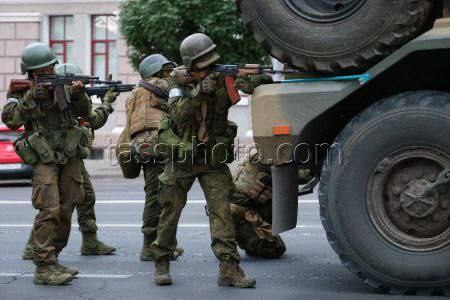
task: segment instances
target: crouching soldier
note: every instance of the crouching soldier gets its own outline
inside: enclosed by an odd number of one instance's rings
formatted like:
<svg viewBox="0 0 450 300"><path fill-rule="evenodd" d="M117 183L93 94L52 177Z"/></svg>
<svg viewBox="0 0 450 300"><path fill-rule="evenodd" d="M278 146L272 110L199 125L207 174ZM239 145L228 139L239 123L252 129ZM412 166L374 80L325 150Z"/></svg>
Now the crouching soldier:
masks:
<svg viewBox="0 0 450 300"><path fill-rule="evenodd" d="M158 126L159 122L163 116L167 115L167 101L169 96L168 85L166 80L173 68L177 66L176 63L169 61L163 56L159 54L155 54L149 56L142 61L139 67L139 72L142 79L137 88L133 90L126 102L127 126L124 132L128 132L132 151L135 155L134 160L137 161L137 169L142 167L145 181L145 203L142 220L143 245L140 255L141 261L152 261L151 245L156 238L158 224L161 211L161 207L157 200L159 182L158 177L163 171L163 165L157 163L157 153L155 153L155 148L158 143ZM173 253L172 260L183 254L183 249L177 247Z"/></svg>
<svg viewBox="0 0 450 300"><path fill-rule="evenodd" d="M33 166L33 179L32 204L39 212L35 218L32 237L35 248L33 252L33 260L36 266L34 278L35 284L61 285L70 281L79 272L74 268L61 266L58 261L58 254L66 245L69 237L71 226L71 218L75 203L79 203L85 197L82 186L83 180L81 170L81 154L87 145L87 141L82 129L69 109L63 109L59 104L61 94L49 88L48 84L35 84L29 89L20 93L14 93L12 86L8 93L8 100L2 112L2 120L10 129L14 130L24 125L26 131L15 143L16 151L25 163ZM23 50L21 66L23 74L27 73L30 80L34 81L37 76L53 74L57 60L52 50L46 44L36 43L28 46ZM64 97L69 104L72 97L77 97L84 89L82 82L73 82L71 86L64 86Z"/></svg>
<svg viewBox="0 0 450 300"><path fill-rule="evenodd" d="M236 239L239 247L245 251L247 255L265 258L279 258L285 253L286 247L283 241L279 235L273 235L271 223L272 217L272 190L270 166L262 164L258 162L259 154L253 154L237 167L234 179L236 189L232 200L231 209L236 229Z"/></svg>
<svg viewBox="0 0 450 300"><path fill-rule="evenodd" d="M285 253L286 249L285 243L279 235L274 235L272 231L272 180L270 166L261 163L259 153L251 154L243 163L238 165L234 177L234 181L236 188L232 201L231 208L236 229L236 239L239 247L245 251L247 255L270 259L279 258ZM312 179L309 170L305 169L299 169L298 174L298 184L305 184Z"/></svg>

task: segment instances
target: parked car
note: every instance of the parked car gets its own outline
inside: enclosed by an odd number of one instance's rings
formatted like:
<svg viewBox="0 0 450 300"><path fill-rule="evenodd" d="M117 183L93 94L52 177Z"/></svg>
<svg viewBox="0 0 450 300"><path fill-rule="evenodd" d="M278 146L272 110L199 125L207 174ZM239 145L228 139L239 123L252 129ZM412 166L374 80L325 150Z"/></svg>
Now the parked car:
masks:
<svg viewBox="0 0 450 300"><path fill-rule="evenodd" d="M31 179L32 175L32 167L23 163L22 159L16 154L13 144L15 140L25 129L21 128L19 130L13 131L3 125L0 125L0 180Z"/></svg>

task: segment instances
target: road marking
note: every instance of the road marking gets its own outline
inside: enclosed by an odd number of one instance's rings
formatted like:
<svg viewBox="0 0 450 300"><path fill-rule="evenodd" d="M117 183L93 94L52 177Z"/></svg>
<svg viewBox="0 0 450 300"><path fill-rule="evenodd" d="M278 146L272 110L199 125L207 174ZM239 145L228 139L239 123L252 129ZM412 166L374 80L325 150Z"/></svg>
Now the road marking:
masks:
<svg viewBox="0 0 450 300"><path fill-rule="evenodd" d="M97 199L96 204L116 204L120 205L129 204L144 204L146 200L98 200ZM31 204L31 201L25 200L27 201L21 200L14 201L12 200L0 200L0 205L26 205ZM320 202L317 200L299 200L298 203L301 204L315 204ZM187 204L206 204L206 200L189 200L188 199Z"/></svg>
<svg viewBox="0 0 450 300"><path fill-rule="evenodd" d="M98 227L111 228L138 228L142 227L142 224L97 224ZM192 224L179 224L178 227L185 228L208 228L210 224L194 223ZM0 224L0 228L29 228L33 226L33 224ZM318 225L297 225L296 228L309 229L315 229L322 228L322 226ZM74 224L71 226L74 228L78 228L78 225Z"/></svg>
<svg viewBox="0 0 450 300"><path fill-rule="evenodd" d="M124 275L116 274L80 274L75 277L77 278L89 278L110 279L125 279L129 278L133 276L132 274L122 274ZM8 277L27 278L34 277L34 275L32 274L18 273L0 273L0 277Z"/></svg>

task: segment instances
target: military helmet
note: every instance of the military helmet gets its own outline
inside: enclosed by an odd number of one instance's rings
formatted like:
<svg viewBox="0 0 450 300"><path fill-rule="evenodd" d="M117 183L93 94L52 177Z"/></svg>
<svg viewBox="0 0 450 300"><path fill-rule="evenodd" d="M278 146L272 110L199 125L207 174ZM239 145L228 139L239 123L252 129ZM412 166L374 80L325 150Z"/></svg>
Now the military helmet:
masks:
<svg viewBox="0 0 450 300"><path fill-rule="evenodd" d="M24 48L22 52L21 68L22 74L35 70L53 65L59 63L52 49L48 45L41 43L33 43Z"/></svg>
<svg viewBox="0 0 450 300"><path fill-rule="evenodd" d="M216 50L216 46L210 37L204 34L200 33L196 33L187 37L181 44L180 48L180 52L184 65L188 68L197 67L195 68L201 69L205 68L217 61L220 57Z"/></svg>
<svg viewBox="0 0 450 300"><path fill-rule="evenodd" d="M167 58L160 54L154 54L147 57L140 63L139 70L142 79L146 80L145 79L150 77L161 71L165 67L173 67L171 68L177 67L177 63L169 61Z"/></svg>
<svg viewBox="0 0 450 300"><path fill-rule="evenodd" d="M56 66L54 70L57 75L68 75L66 76L75 75L82 75L82 71L81 68L76 65L68 63L64 63L66 64L60 64Z"/></svg>

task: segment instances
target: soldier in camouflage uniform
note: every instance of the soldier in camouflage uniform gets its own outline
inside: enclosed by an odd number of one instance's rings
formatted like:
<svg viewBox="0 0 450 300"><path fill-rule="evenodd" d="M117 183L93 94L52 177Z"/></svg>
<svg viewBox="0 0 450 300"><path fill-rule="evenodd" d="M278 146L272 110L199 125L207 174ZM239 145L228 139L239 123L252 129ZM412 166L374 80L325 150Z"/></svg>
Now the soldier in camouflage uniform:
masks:
<svg viewBox="0 0 450 300"><path fill-rule="evenodd" d="M142 79L139 83L139 85L130 95L126 102L127 123L129 127L130 139L133 151L137 156L137 160L142 166L144 174L145 184L144 190L146 195L143 216L142 232L144 236L143 246L141 251L140 258L143 261L152 261L151 245L156 238L156 234L161 208L157 200L158 187L159 183L158 177L163 171L161 164L155 163L156 156L154 148L158 142L158 124L162 117L167 115L167 100L169 95L168 86L166 79L174 67L177 67L176 63L168 61L165 57L159 54L154 54L144 59L139 66L139 72ZM173 255L173 259L183 254L183 249L176 248Z"/></svg>
<svg viewBox="0 0 450 300"><path fill-rule="evenodd" d="M231 205L231 209L235 223L236 231L236 239L239 247L246 251L247 255L265 258L279 258L285 253L286 247L283 241L279 235L273 235L271 223L272 217L272 190L270 166L260 163L258 153L252 155L241 164L238 165L234 179L236 189Z"/></svg>
<svg viewBox="0 0 450 300"><path fill-rule="evenodd" d="M213 252L220 261L218 284L243 288L255 286L256 282L253 278L246 277L239 265L240 257L237 251L234 226L229 203L234 191L231 173L226 163L234 160L232 146L238 128L228 121L228 111L231 106L231 102L226 90L224 77L219 74L211 74L208 70L220 57L212 40L204 34L195 34L186 38L179 48L185 65L178 70L175 70L169 79L170 92L169 105L169 118L165 118L160 122L159 129L160 142L171 148L171 157L160 177L161 183L158 196L162 209L156 241L152 245L152 250L155 261L155 283L159 285L167 285L172 283L169 269L170 265L169 259L176 245L176 235L179 218L187 200L187 194L197 178L205 194L209 216ZM183 69L188 71L191 81L185 81L176 74ZM253 82L245 77L240 84ZM271 78L263 77L263 81L271 82Z"/></svg>
<svg viewBox="0 0 450 300"><path fill-rule="evenodd" d="M81 163L81 171L83 179L84 198L81 202L76 204L79 228L82 234L82 238L81 255L112 255L117 249L103 243L97 239L97 230L95 212L94 207L96 199L90 176L86 169L83 160ZM72 105L71 110L74 117L78 118L82 118L86 125L91 128L88 148L90 148L93 140L93 131L99 129L104 126L107 121L110 114L114 111L111 105L119 94L110 90L105 96L101 105L94 110L92 108L92 100L85 93L81 93L72 98ZM71 64L62 64L55 67L55 73L58 75L81 75L82 71L79 67ZM33 259L33 253L34 247L33 242L32 231L29 239L26 245L23 255L24 260Z"/></svg>
<svg viewBox="0 0 450 300"><path fill-rule="evenodd" d="M232 201L231 207L236 229L236 239L239 247L245 251L247 255L271 259L280 257L286 252L286 247L283 241L279 235L273 235L272 228L272 179L270 166L261 163L261 158L257 152L248 157L245 161L237 166L234 178L236 189ZM312 178L309 169L301 168L298 171L298 184L301 185L307 184Z"/></svg>
<svg viewBox="0 0 450 300"><path fill-rule="evenodd" d="M81 172L81 156L87 146L86 130L80 126L69 109L62 111L57 104L56 98L52 91L45 85L36 85L22 94L14 94L8 91L8 100L2 112L2 120L12 131L25 125L25 132L15 143L16 151L24 162L33 166L33 180L32 203L34 208L39 210L34 223L33 243L35 247L34 254L34 262L37 266L34 278L35 284L61 285L70 281L79 272L74 268L61 266L57 259L58 254L66 245L69 237L71 226L71 218L74 205L82 200L84 196L82 185L83 180ZM21 66L23 74L27 73L30 80L40 74L52 74L57 60L53 52L47 45L36 43L28 46L23 50ZM70 86L64 86L64 93L68 98L77 97L83 90L83 83L75 82Z"/></svg>

